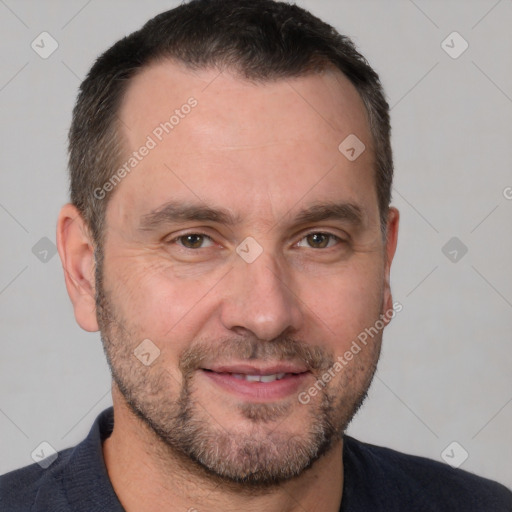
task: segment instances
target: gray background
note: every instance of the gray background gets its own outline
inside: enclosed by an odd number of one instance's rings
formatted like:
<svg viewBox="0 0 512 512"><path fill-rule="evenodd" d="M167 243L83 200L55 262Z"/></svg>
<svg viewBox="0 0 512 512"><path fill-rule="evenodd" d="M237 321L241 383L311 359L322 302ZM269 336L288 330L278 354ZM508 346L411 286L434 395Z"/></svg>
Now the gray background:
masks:
<svg viewBox="0 0 512 512"><path fill-rule="evenodd" d="M404 306L385 333L382 360L367 402L350 427L350 434L366 441L441 460L441 453L454 440L470 454L461 467L512 486L512 346L512 221L512 168L512 0L449 1L344 1L314 0L298 2L352 38L381 76L392 110L396 179L392 198L402 215L398 249L392 273L393 296ZM0 0L0 31L2 35L0 81L1 134L0 223L2 234L0 277L1 344L0 371L0 473L32 462L31 453L44 439L58 450L75 444L86 435L96 415L110 404L110 380L98 334L85 333L75 323L58 256L49 252L44 263L31 250L44 236L55 242L56 219L60 206L67 201L66 136L78 85L97 56L120 37L130 33L155 14L177 4L169 1L44 1ZM30 46L43 30L49 32L60 46L48 59L42 59ZM455 60L446 53L440 43L455 30L469 43L469 48ZM441 249L454 236L469 249L463 257L459 246L455 263ZM446 42L457 52L462 42L452 38ZM456 460L463 453L459 447L449 454Z"/></svg>

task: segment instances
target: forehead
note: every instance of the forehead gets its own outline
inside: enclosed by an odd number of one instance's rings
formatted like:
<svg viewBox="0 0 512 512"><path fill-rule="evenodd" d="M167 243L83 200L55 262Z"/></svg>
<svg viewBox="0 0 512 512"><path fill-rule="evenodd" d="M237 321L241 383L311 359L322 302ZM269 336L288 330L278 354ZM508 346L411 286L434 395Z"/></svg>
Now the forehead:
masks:
<svg viewBox="0 0 512 512"><path fill-rule="evenodd" d="M348 199L365 199L376 203L373 181L373 150L365 107L355 88L341 72L333 70L301 77L256 83L242 79L232 72L213 69L193 71L170 60L164 60L149 66L132 79L119 111L125 153L124 164L136 151L138 160L111 200L126 210L129 202L133 211L148 209L175 198L187 200L194 196L211 203L216 201L247 209L247 197L264 209L270 204L276 214L276 204L288 209L309 190L310 200L317 198L336 200L336 191L344 192ZM342 141L355 134L367 148L357 160L351 162L337 149ZM139 148L151 147L141 159Z"/></svg>
<svg viewBox="0 0 512 512"><path fill-rule="evenodd" d="M300 120L310 123L310 132L320 128L321 132L329 129L343 133L351 129L365 136L368 128L365 107L356 89L340 71L332 69L319 73L255 83L240 77L230 70L205 69L194 71L172 60L161 60L143 69L131 81L120 108L120 114L123 120L125 135L131 143L137 134L133 129L149 133L163 121L168 120L175 109L179 109L191 96L197 99L203 123L208 119L211 128L222 126L223 130L212 133L202 132L203 141L209 134L214 145L220 145L225 141L232 143L237 141L244 142L248 134L254 137L258 132L260 136L255 142L278 141L287 135L281 128L285 126L293 132L300 132L305 122L295 123ZM249 123L246 115L252 115Z"/></svg>

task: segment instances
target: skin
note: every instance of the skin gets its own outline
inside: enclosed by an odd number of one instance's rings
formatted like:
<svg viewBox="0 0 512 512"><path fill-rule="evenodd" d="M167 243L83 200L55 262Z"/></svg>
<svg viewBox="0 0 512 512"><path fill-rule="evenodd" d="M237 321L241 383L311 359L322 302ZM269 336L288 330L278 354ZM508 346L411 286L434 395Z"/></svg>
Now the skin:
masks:
<svg viewBox="0 0 512 512"><path fill-rule="evenodd" d="M388 277L397 242L399 211L389 208L386 238L381 233L369 128L362 101L353 86L337 71L260 84L246 82L230 71L204 70L192 72L169 60L151 65L133 79L120 110L127 157L144 143L148 135L193 95L199 104L118 184L107 208L102 290L96 290L94 246L84 222L72 204L63 206L58 220L57 241L77 322L87 331L101 331L114 375L112 392L115 415L114 432L103 444L105 463L114 489L126 511L200 510L338 511L343 496L342 434L371 382L380 351L381 332L306 405L299 403L298 394L313 386L324 370L310 367L293 391L280 397L244 396L212 381L203 367L247 362L251 350L257 352L251 363L260 367L284 360L306 366L305 352L313 350L324 369L348 350L356 336L393 306ZM261 448L267 464L279 466L289 440L312 444L309 432L323 410L336 427L324 454L294 475L274 485L237 485L232 479L206 471L134 413L133 404L165 430L176 418L178 398L188 386L192 415L209 445L218 442L229 471L241 470L254 461L242 459L240 447ZM181 221L163 224L152 230L140 230L141 218L171 200L227 209L241 221L233 226L211 221ZM360 208L361 223L337 218L298 224L295 218L299 210L324 202L349 203ZM356 134L367 148L355 161L349 161L337 148L349 134ZM151 365L145 367L132 353L144 338L151 340L161 353ZM246 263L235 250L247 236L255 239L263 251L253 263ZM183 234L207 234L199 248L185 248ZM191 352L205 356L192 362L189 372L184 370L183 357ZM339 238L307 237L314 233L329 233ZM229 449L220 445L222 439L233 442ZM97 311L96 295L105 309ZM128 388L121 392L119 382Z"/></svg>

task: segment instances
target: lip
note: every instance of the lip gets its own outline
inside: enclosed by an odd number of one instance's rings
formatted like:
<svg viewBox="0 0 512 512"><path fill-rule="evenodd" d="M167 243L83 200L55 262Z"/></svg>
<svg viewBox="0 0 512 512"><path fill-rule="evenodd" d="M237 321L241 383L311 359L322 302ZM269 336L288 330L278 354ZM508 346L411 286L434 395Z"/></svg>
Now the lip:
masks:
<svg viewBox="0 0 512 512"><path fill-rule="evenodd" d="M281 362L270 365L253 365L245 363L234 364L214 365L206 366L201 369L208 370L217 373L228 373L252 375L268 375L281 373L300 374L308 371L306 367L298 364Z"/></svg>
<svg viewBox="0 0 512 512"><path fill-rule="evenodd" d="M267 403L285 399L297 394L304 383L312 374L304 367L296 364L280 362L269 366L244 364L215 365L208 368L199 369L200 376L216 386L246 402ZM283 378L269 382L240 380L239 374L250 375L262 375L285 374Z"/></svg>

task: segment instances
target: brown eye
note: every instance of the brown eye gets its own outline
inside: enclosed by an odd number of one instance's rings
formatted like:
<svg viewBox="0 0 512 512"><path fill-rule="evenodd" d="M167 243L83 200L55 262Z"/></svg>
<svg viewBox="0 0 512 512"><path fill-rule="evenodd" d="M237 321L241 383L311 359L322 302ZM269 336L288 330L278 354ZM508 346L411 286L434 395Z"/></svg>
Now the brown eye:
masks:
<svg viewBox="0 0 512 512"><path fill-rule="evenodd" d="M183 235L175 239L180 242L179 244L186 248L191 249L197 249L202 248L203 243L206 241L211 241L210 237L206 235L201 234L197 233L192 233Z"/></svg>
<svg viewBox="0 0 512 512"><path fill-rule="evenodd" d="M304 240L306 241L308 247L316 249L322 249L329 248L342 240L338 237L329 233L315 232L316 233L311 233L305 236L301 241ZM301 245L301 243L298 244Z"/></svg>
<svg viewBox="0 0 512 512"><path fill-rule="evenodd" d="M329 241L329 236L322 233L313 233L315 234L308 235L307 238L308 242L312 247L317 248L325 248L327 245Z"/></svg>

